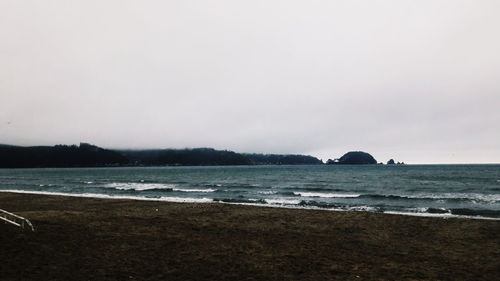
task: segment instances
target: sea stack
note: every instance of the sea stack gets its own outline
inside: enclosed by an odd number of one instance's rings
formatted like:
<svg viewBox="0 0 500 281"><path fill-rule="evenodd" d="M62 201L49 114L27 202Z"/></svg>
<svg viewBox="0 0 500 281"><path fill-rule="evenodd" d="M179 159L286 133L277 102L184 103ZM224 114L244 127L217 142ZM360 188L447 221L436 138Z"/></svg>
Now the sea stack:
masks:
<svg viewBox="0 0 500 281"><path fill-rule="evenodd" d="M376 160L373 156L368 153L360 151L352 151L345 154L340 158L335 161L334 160L334 164L359 165L370 164L377 164Z"/></svg>

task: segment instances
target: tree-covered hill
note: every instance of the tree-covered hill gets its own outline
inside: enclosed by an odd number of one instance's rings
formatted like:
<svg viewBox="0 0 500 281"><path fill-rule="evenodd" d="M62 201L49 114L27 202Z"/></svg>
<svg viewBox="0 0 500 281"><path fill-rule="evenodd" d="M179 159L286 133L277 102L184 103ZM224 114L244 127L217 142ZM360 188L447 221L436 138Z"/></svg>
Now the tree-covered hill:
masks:
<svg viewBox="0 0 500 281"><path fill-rule="evenodd" d="M305 165L310 165L323 164L323 162L317 158L312 156L306 155L291 155L269 154L243 154L243 156L247 157L252 165L296 165L300 164Z"/></svg>
<svg viewBox="0 0 500 281"><path fill-rule="evenodd" d="M73 145L39 146L27 147L4 145L0 145L0 168L23 168L46 167L91 167L114 166L125 165L129 161L120 153L84 143L82 143L79 146Z"/></svg>
<svg viewBox="0 0 500 281"><path fill-rule="evenodd" d="M198 166L209 165L247 165L251 164L247 158L240 154L231 151L223 150L217 150L210 148L197 148L193 149L166 149L144 150L124 150L118 151L128 159L132 165L156 166L167 165Z"/></svg>
<svg viewBox="0 0 500 281"><path fill-rule="evenodd" d="M96 167L119 166L182 166L235 165L299 165L322 164L321 160L311 156L299 155L257 154L243 154L225 150L217 150L210 148L176 149L119 150L105 149L82 142L79 146L73 145L40 146L26 147L6 145L0 145L0 168L25 168L48 167Z"/></svg>

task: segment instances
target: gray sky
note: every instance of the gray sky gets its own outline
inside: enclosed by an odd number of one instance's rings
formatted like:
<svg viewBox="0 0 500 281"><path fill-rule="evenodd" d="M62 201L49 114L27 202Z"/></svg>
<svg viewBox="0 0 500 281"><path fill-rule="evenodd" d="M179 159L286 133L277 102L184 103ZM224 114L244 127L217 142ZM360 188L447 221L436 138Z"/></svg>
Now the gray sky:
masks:
<svg viewBox="0 0 500 281"><path fill-rule="evenodd" d="M159 1L89 0L30 1L0 0L0 143L24 145L90 142L107 148L160 148L211 147L243 152L292 153L310 154L324 159L338 157L349 150L365 150L384 163L390 158L412 163L500 162L500 1L418 0L365 0L326 1L266 0Z"/></svg>

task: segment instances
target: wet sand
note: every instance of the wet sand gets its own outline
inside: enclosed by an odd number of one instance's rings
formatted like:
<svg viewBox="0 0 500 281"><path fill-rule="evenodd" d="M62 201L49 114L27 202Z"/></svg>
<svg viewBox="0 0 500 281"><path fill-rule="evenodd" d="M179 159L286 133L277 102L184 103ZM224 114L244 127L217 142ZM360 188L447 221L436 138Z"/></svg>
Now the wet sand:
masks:
<svg viewBox="0 0 500 281"><path fill-rule="evenodd" d="M429 218L359 212L339 212L274 208L221 204L187 204L144 201L98 199L5 193L0 193L0 208L30 219L36 229L34 233L0 222L0 280L500 280L500 221L485 220Z"/></svg>

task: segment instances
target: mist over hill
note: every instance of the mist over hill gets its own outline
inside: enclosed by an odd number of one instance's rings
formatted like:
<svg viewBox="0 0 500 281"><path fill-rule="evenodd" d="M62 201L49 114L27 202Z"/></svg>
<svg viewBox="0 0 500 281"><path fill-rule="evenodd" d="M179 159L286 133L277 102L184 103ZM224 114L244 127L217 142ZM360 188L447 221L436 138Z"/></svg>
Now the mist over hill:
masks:
<svg viewBox="0 0 500 281"><path fill-rule="evenodd" d="M304 155L259 154L237 153L232 151L224 150L217 150L210 148L196 148L192 149L167 149L145 150L120 150L119 152L130 160L135 165L191 165L195 166L202 165L290 165L313 164L323 164L322 161L312 156Z"/></svg>
<svg viewBox="0 0 500 281"><path fill-rule="evenodd" d="M314 164L323 164L322 161L312 156L302 155L256 154L238 153L227 150L217 150L210 148L176 149L119 150L106 149L82 142L79 146L73 145L39 146L27 147L8 145L0 145L0 168L25 168L48 167L102 167L125 166L198 166L221 165L291 165Z"/></svg>

